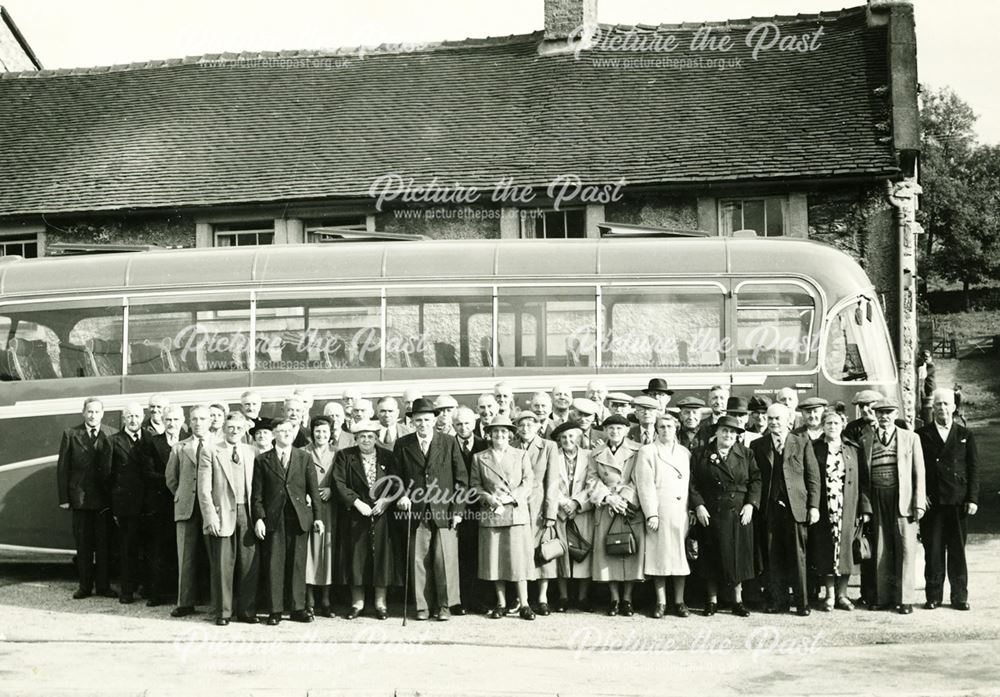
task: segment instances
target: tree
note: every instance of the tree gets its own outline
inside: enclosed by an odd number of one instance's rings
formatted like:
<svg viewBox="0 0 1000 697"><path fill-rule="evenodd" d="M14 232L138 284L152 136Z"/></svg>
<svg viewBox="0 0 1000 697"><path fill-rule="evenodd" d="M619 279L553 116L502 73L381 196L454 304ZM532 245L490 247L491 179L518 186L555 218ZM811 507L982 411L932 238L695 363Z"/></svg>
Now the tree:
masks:
<svg viewBox="0 0 1000 697"><path fill-rule="evenodd" d="M965 306L969 306L970 287L996 278L1000 270L997 259L1000 248L997 225L998 192L1000 188L1000 149L978 145L974 131L976 116L972 109L948 87L937 91L925 91L921 96L921 127L922 131L921 182L923 193L921 201L921 221L927 233L922 269L946 281L962 282Z"/></svg>

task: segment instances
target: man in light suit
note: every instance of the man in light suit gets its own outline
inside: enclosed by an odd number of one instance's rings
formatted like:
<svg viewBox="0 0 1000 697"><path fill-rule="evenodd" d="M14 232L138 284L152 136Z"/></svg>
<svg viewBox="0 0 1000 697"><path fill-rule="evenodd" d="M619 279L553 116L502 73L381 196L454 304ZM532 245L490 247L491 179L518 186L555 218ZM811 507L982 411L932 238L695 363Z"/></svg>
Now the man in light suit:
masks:
<svg viewBox="0 0 1000 697"><path fill-rule="evenodd" d="M400 422L400 414L397 400L391 396L386 396L377 401L377 416L381 427L377 437L377 445L390 450L394 447L395 441L400 437L412 432L411 428Z"/></svg>
<svg viewBox="0 0 1000 697"><path fill-rule="evenodd" d="M109 447L105 448L102 468L109 482L111 498L111 512L118 529L121 588L120 603L133 604L140 579L139 561L142 543L141 528L144 488L142 470L138 451L142 436L143 408L138 402L129 402L122 411L123 429L109 437Z"/></svg>
<svg viewBox="0 0 1000 697"><path fill-rule="evenodd" d="M794 591L797 616L809 616L806 558L808 527L819 520L820 473L812 444L807 437L790 434L791 415L787 407L775 402L767 410L768 433L749 444L761 473L761 508L764 512L767 542L768 581L770 588L770 601L765 609L768 613L784 612L787 606L787 590L790 583Z"/></svg>
<svg viewBox="0 0 1000 697"><path fill-rule="evenodd" d="M199 548L203 541L201 512L197 503L197 477L201 460L207 457L212 445L207 439L209 434L210 415L207 406L198 405L189 410L189 425L192 433L191 437L180 442L172 448L165 472L166 485L174 496L174 518L176 526L178 570L178 590L177 605L171 613L172 617L182 617L194 614L197 601L197 571Z"/></svg>
<svg viewBox="0 0 1000 697"><path fill-rule="evenodd" d="M262 542L262 565L267 574L269 607L268 626L280 624L285 607L285 593L287 588L292 603L290 619L300 622L313 622L313 615L306 610L306 560L309 530L323 533L324 528L319 509L320 497L316 470L308 453L293 447L295 422L287 419L274 425L275 447L256 458L253 471L252 502L255 534Z"/></svg>
<svg viewBox="0 0 1000 697"><path fill-rule="evenodd" d="M655 426L657 418L661 413L659 404L655 398L642 394L631 401L638 423L630 428L628 438L641 445L647 445L654 442L656 438Z"/></svg>
<svg viewBox="0 0 1000 697"><path fill-rule="evenodd" d="M977 513L979 489L978 455L973 432L954 422L954 392L940 387L932 395L933 421L916 431L920 438L925 466L929 507L921 523L921 536L925 553L926 609L936 609L943 601L943 587L946 575L950 585L951 604L954 609L968 611L968 574L965 552L967 518Z"/></svg>
<svg viewBox="0 0 1000 697"><path fill-rule="evenodd" d="M251 501L255 449L242 441L248 422L240 412L232 412L227 415L223 428L224 440L209 451L209 455L198 463L198 501L204 526L203 530L208 545L212 592L217 626L226 626L234 615L234 572L236 589L235 618L244 623L257 624L255 609L258 575L257 540L251 524Z"/></svg>
<svg viewBox="0 0 1000 697"><path fill-rule="evenodd" d="M107 480L101 465L105 452L110 446L109 439L113 431L102 423L104 408L101 400L93 397L85 399L83 409L83 424L64 430L57 460L57 482L60 508L72 511L72 526L77 548L78 589L73 596L74 600L92 596L96 579L97 594L104 597L117 597L116 593L111 589L109 572L110 502Z"/></svg>
<svg viewBox="0 0 1000 697"><path fill-rule="evenodd" d="M438 621L450 620L450 608L461 603L457 532L464 513L468 476L457 439L435 432L436 410L431 400L421 398L414 402L409 415L416 431L398 439L393 451L406 493L396 502L399 510L411 512L412 548L413 579L418 621L429 619L432 609L436 611Z"/></svg>
<svg viewBox="0 0 1000 697"><path fill-rule="evenodd" d="M865 453L868 461L875 532L874 539L891 541L881 550L876 542L873 550L875 597L870 609L886 609L894 606L899 614L910 614L915 600L916 575L916 557L919 547L917 536L919 524L927 505L924 461L919 435L896 426L898 407L893 401L886 399L874 404L877 425L870 454Z"/></svg>

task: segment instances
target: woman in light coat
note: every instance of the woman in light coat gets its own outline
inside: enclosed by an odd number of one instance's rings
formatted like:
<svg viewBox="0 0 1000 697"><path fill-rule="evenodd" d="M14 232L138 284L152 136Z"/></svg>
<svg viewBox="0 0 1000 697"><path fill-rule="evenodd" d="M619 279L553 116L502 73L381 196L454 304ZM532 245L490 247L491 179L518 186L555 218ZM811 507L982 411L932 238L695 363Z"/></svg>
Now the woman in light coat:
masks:
<svg viewBox="0 0 1000 697"><path fill-rule="evenodd" d="M686 555L685 542L689 525L688 494L690 479L690 452L678 442L676 437L680 424L677 417L670 412L658 416L655 424L656 434L654 441L640 449L636 460L635 477L640 505L646 519L646 536L644 566L644 575L654 577L656 603L652 616L662 619L666 606L666 577L673 578L673 599L674 613L681 618L690 614L684 603L685 580L690 571Z"/></svg>
<svg viewBox="0 0 1000 697"><path fill-rule="evenodd" d="M315 607L315 613L323 617L333 617L330 601L330 585L333 581L334 552L337 548L338 512L333 499L333 463L338 448L331 442L332 422L328 417L321 416L311 419L310 426L312 442L303 449L309 454L316 471L321 500L318 506L325 529L321 534L313 530L309 535L306 568L306 580L309 588L308 609Z"/></svg>
<svg viewBox="0 0 1000 697"><path fill-rule="evenodd" d="M577 422L571 420L562 423L551 431L551 436L558 444L555 459L555 467L558 481L557 492L554 497L557 503L556 529L560 539L568 540L568 528L574 526L582 539L593 544L593 505L587 485L587 473L590 451L579 448L580 439L583 433L582 428ZM569 604L569 579L577 579L577 602L580 610L589 611L588 593L591 576L591 555L580 561L574 561L568 552L556 561L560 600L557 606L558 612L566 612Z"/></svg>
<svg viewBox="0 0 1000 697"><path fill-rule="evenodd" d="M527 583L534 569L530 514L528 500L534 479L530 462L522 450L510 446L510 441L515 429L506 415L498 415L485 428L491 447L474 455L470 476L470 488L477 493L480 508L479 531L478 574L481 579L494 582L497 605L489 614L490 619L500 619L506 615L506 582L516 582L520 616L526 620L533 620L535 615L528 602Z"/></svg>
<svg viewBox="0 0 1000 697"><path fill-rule="evenodd" d="M540 421L532 411L522 411L515 416L513 423L517 429L519 443L532 467L533 483L528 503L531 518L533 543L536 549L550 532L555 530L558 505L558 474L555 461L557 446L552 441L544 439L539 435ZM541 564L537 558L532 578L538 581L538 615L549 616L548 590L549 580L557 577L557 559Z"/></svg>
<svg viewBox="0 0 1000 697"><path fill-rule="evenodd" d="M626 438L630 425L626 418L616 415L607 418L602 426L608 440L591 452L587 480L595 510L592 575L594 581L608 583L612 600L607 614L629 616L634 614L632 603L633 582L643 580L644 526L633 477L636 457L640 445ZM607 555L606 550L606 539L614 521L621 516L634 536L637 548L635 553L625 556Z"/></svg>

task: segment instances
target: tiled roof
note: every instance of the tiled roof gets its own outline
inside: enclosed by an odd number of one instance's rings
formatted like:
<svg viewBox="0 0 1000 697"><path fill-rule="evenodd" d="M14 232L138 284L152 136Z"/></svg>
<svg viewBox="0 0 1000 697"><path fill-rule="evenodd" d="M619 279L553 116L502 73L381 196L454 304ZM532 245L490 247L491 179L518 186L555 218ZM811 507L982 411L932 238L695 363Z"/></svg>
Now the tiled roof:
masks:
<svg viewBox="0 0 1000 697"><path fill-rule="evenodd" d="M886 29L867 27L864 7L827 14L770 19L787 35L824 29L817 50L806 53L763 50L755 61L743 40L754 20L713 24L714 34L732 33L736 46L722 57L687 47L699 25L601 27L605 36L678 37L679 49L669 54L588 50L578 56L539 54L540 34L376 49L229 54L101 68L9 74L0 78L0 215L190 206L336 197L365 197L374 178L391 172L417 181L491 189L505 176L519 185L546 186L558 175L571 174L593 183L667 184L889 174L897 170L889 125ZM677 67L662 60L741 59L741 67ZM653 59L654 64L630 68L599 64L614 59Z"/></svg>

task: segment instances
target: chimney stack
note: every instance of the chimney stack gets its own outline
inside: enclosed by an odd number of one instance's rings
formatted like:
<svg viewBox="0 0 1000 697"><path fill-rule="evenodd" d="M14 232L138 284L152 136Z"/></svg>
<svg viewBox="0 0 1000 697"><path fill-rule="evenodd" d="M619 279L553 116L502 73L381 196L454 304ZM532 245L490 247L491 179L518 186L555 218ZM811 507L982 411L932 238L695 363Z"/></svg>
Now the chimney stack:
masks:
<svg viewBox="0 0 1000 697"><path fill-rule="evenodd" d="M545 41L564 40L574 35L579 36L579 29L585 25L595 25L597 21L597 0L545 0L544 4L545 20L545 30L544 37Z"/></svg>

